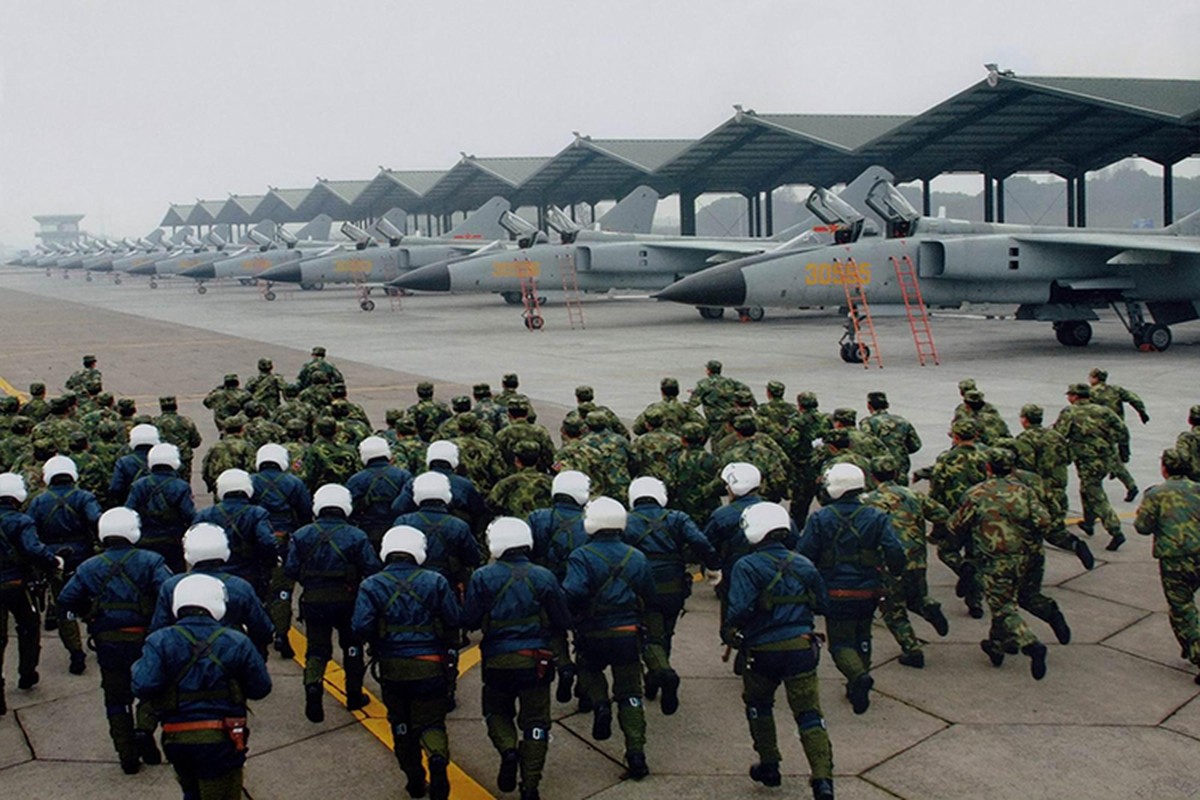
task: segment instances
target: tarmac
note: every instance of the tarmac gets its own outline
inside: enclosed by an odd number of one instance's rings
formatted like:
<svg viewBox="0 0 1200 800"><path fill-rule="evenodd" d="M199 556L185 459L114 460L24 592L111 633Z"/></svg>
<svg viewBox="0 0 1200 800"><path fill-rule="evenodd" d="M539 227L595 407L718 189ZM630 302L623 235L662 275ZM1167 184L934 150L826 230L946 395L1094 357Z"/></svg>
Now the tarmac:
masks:
<svg viewBox="0 0 1200 800"><path fill-rule="evenodd" d="M201 398L229 371L252 377L258 357L270 356L281 375L294 376L313 345L322 344L347 378L351 396L381 425L385 408L413 404L418 380L433 380L443 400L515 370L545 424L555 433L579 383L595 386L597 400L630 421L657 396L658 378L671 374L690 387L713 357L762 396L767 380L783 380L789 391L816 390L824 410L850 405L864 414L867 391L886 389L894 411L913 421L926 444L912 462L923 467L943 448L960 378L973 377L1015 432L1022 403L1041 402L1049 424L1064 404L1063 390L1098 365L1145 400L1152 419L1144 426L1131 414L1134 454L1129 467L1143 489L1158 481L1157 456L1186 426L1187 407L1200 401L1200 324L1175 326L1175 343L1167 353L1138 353L1114 315L1105 313L1087 350L1058 346L1048 324L1012 321L1007 308L935 313L932 323L942 365L920 367L903 318L876 318L884 368L844 364L836 352L842 321L831 311L770 312L760 323L702 320L693 309L630 296L585 298L586 328L572 330L562 304L545 306L546 329L531 334L516 309L491 296L374 297L378 310L363 313L349 288L310 292L276 287L280 299L268 304L253 287L214 284L200 297L186 280L113 283L8 266L0 269L0 378L20 390L41 379L55 392L86 352L97 354L107 388L155 414L159 394L174 393L210 444L217 436ZM989 623L968 617L947 570L932 558L929 581L951 620L944 640L917 619L928 662L921 671L897 664L898 648L882 625L875 629L875 690L869 712L854 716L830 658L821 659L822 703L834 748L837 792L841 798L1200 798L1200 689L1171 634L1149 540L1131 530L1136 503L1123 503L1123 487L1110 481L1107 487L1130 540L1118 553L1105 552L1103 531L1090 540L1099 563L1086 573L1072 554L1049 549L1046 585L1074 629L1070 645L1058 646L1047 626L1026 616L1050 650L1048 677L1035 683L1022 655L993 668L978 646ZM681 710L669 718L647 703L649 779L621 782L621 737L597 744L590 739L590 717L557 703L543 798L643 798L808 797L807 766L782 699L776 718L783 754L784 787L771 791L751 782L745 772L754 761L737 679L721 658L716 603L707 585L698 583L677 632L674 660L683 678ZM14 688L15 641L9 644L9 715L0 718L0 783L9 797L169 798L179 796L169 767L152 767L132 777L122 775L107 737L94 660L82 677L67 674L65 653L53 634L45 634L41 683L31 692ZM337 707L336 675L331 675L326 722L317 726L303 719L300 665L274 657L269 663L276 691L253 707L245 792L250 798L405 798L396 762L377 736L383 710L376 704L355 715ZM458 708L448 721L453 760L466 776L454 782L454 798L501 796L494 783L498 759L483 730L477 666L461 677ZM193 482L199 504L209 502L198 476Z"/></svg>

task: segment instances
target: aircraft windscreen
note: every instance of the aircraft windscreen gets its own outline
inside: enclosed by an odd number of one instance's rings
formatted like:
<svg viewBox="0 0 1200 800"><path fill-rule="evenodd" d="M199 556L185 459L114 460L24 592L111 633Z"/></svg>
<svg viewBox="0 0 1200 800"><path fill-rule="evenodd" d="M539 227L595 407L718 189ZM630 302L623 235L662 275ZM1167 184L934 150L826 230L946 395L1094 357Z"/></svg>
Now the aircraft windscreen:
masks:
<svg viewBox="0 0 1200 800"><path fill-rule="evenodd" d="M546 212L546 220L549 226L560 233L570 233L577 232L580 228L564 211L556 206L550 206Z"/></svg>
<svg viewBox="0 0 1200 800"><path fill-rule="evenodd" d="M836 195L823 188L818 188L813 190L806 202L807 209L828 225L837 225L849 227L858 221L863 219L863 215L849 204Z"/></svg>
<svg viewBox="0 0 1200 800"><path fill-rule="evenodd" d="M500 225L514 237L529 236L537 231L536 226L519 216L510 211L505 211L500 217L498 221Z"/></svg>

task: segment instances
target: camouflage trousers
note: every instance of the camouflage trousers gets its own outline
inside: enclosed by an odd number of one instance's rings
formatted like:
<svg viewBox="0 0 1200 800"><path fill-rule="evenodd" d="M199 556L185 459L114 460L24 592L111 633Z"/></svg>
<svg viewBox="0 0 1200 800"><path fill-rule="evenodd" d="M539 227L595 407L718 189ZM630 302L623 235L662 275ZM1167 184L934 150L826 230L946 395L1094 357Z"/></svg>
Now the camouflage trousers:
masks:
<svg viewBox="0 0 1200 800"><path fill-rule="evenodd" d="M643 753L645 745L645 724L641 660L641 646L637 632L611 631L589 631L576 636L578 679L583 695L597 710L610 707L609 688L604 669L612 668L612 698L617 704L617 720L624 736L626 753Z"/></svg>
<svg viewBox="0 0 1200 800"><path fill-rule="evenodd" d="M908 568L898 577L884 571L884 592L880 602L880 613L883 621L905 654L921 651L921 644L908 617L909 610L930 622L940 613L941 605L928 596L926 567Z"/></svg>
<svg viewBox="0 0 1200 800"><path fill-rule="evenodd" d="M1084 524L1089 525L1099 520L1107 531L1114 536L1121 534L1120 522L1110 503L1103 486L1103 481L1109 472L1108 467L1104 462L1089 461L1075 463L1079 482Z"/></svg>
<svg viewBox="0 0 1200 800"><path fill-rule="evenodd" d="M534 657L516 652L487 658L483 666L482 706L490 740L501 755L513 751L518 752L522 790L537 789L540 783L548 749L551 718L550 699L550 683L553 678L553 669L548 669L539 676ZM518 729L522 737L518 741Z"/></svg>
<svg viewBox="0 0 1200 800"><path fill-rule="evenodd" d="M981 582L984 598L992 617L989 639L1000 646L1013 642L1020 648L1038 641L1018 611L1019 596L1022 581L1028 569L1028 557L1024 554L999 556L980 560L977 575Z"/></svg>
<svg viewBox="0 0 1200 800"><path fill-rule="evenodd" d="M1127 466L1119 459L1114 459L1110 467L1109 477L1117 480L1129 491L1133 490L1136 486L1136 481L1129 472Z"/></svg>
<svg viewBox="0 0 1200 800"><path fill-rule="evenodd" d="M449 746L445 723L445 719L449 709L449 691L442 663L412 658L380 659L378 676L394 741L394 753L400 767L407 777L426 776L421 760L422 750L432 759L449 762Z"/></svg>
<svg viewBox="0 0 1200 800"><path fill-rule="evenodd" d="M773 711L775 694L780 684L784 686L787 702L798 727L799 735L813 779L831 778L833 769L832 747L827 731L820 704L818 678L816 669L820 652L807 636L752 649L749 654L748 667L743 674L743 698L754 748L761 762L767 764L778 764L781 760Z"/></svg>
<svg viewBox="0 0 1200 800"><path fill-rule="evenodd" d="M1019 607L1028 611L1036 617L1049 623L1062 615L1057 602L1042 592L1042 586L1045 570L1045 557L1044 550L1040 548L1036 551L1028 555L1019 580L1017 598Z"/></svg>
<svg viewBox="0 0 1200 800"><path fill-rule="evenodd" d="M1160 577L1164 595L1169 607L1169 619L1172 629L1185 658L1200 667L1200 616L1197 611L1195 596L1200 589L1200 554L1160 559L1159 563Z"/></svg>

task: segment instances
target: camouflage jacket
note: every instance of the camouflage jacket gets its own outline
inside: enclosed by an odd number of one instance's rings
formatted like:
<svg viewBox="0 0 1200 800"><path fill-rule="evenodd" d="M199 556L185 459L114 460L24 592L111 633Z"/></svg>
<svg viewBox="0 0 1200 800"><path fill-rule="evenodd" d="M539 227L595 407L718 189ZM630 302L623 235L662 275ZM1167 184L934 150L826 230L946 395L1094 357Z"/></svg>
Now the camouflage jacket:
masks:
<svg viewBox="0 0 1200 800"><path fill-rule="evenodd" d="M958 509L967 490L986 479L986 457L981 450L970 444L963 444L955 446L939 455L932 469L929 496L948 509Z"/></svg>
<svg viewBox="0 0 1200 800"><path fill-rule="evenodd" d="M495 445L495 431L489 423L485 423L473 410L453 415L440 424L435 435L435 439L442 440L455 439L464 435L461 425L464 418L473 417L480 421L473 435Z"/></svg>
<svg viewBox="0 0 1200 800"><path fill-rule="evenodd" d="M1142 418L1147 416L1145 405L1137 394L1123 387L1102 382L1091 387L1091 402L1110 408L1122 419L1124 419L1124 405L1129 404Z"/></svg>
<svg viewBox="0 0 1200 800"><path fill-rule="evenodd" d="M1112 409L1080 399L1076 404L1063 408L1053 426L1067 441L1072 460L1076 465L1087 462L1111 463L1115 459L1117 447L1128 443L1128 429Z"/></svg>
<svg viewBox="0 0 1200 800"><path fill-rule="evenodd" d="M411 419L416 426L419 434L423 441L429 442L433 441L440 425L452 417L453 413L445 403L431 399L421 400L405 409L405 415Z"/></svg>
<svg viewBox="0 0 1200 800"><path fill-rule="evenodd" d="M475 402L471 412L480 418L481 423L495 433L507 425L508 418L504 407L489 399Z"/></svg>
<svg viewBox="0 0 1200 800"><path fill-rule="evenodd" d="M49 405L45 400L34 397L24 403L20 408L19 414L30 418L36 423L43 420L50 415Z"/></svg>
<svg viewBox="0 0 1200 800"><path fill-rule="evenodd" d="M778 444L766 434L756 433L734 444L722 453L720 460L721 467L733 462L745 462L753 464L759 469L762 477L759 493L766 499L773 502L778 502L788 497L791 486L790 466L786 455Z"/></svg>
<svg viewBox="0 0 1200 800"><path fill-rule="evenodd" d="M251 473L255 468L256 448L239 435L228 435L213 444L202 461L202 476L209 491L215 493L217 477L226 469L241 469Z"/></svg>
<svg viewBox="0 0 1200 800"><path fill-rule="evenodd" d="M1052 522L1046 509L1038 499L1034 491L1011 475L987 479L967 491L961 504L950 518L949 527L959 537L970 541L970 553L983 560L1026 554L1036 540L1042 538L1050 529Z"/></svg>
<svg viewBox="0 0 1200 800"><path fill-rule="evenodd" d="M65 453L69 451L71 435L84 430L80 423L67 417L51 417L34 426L30 436L31 440L45 439L53 441L59 453Z"/></svg>
<svg viewBox="0 0 1200 800"><path fill-rule="evenodd" d="M508 471L504 467L499 451L495 444L480 436L458 436L452 440L459 448L460 465L459 469L476 487L482 494L487 494L495 484L507 475Z"/></svg>
<svg viewBox="0 0 1200 800"><path fill-rule="evenodd" d="M525 421L513 421L496 434L496 443L500 450L507 472L514 469L515 448L517 443L523 440L535 441L539 446L540 452L537 466L540 471L548 471L554 462L555 448L549 431L542 426Z"/></svg>
<svg viewBox="0 0 1200 800"><path fill-rule="evenodd" d="M488 496L488 506L495 515L507 515L524 519L534 510L551 505L551 477L532 469L527 468L508 476L497 483Z"/></svg>
<svg viewBox="0 0 1200 800"><path fill-rule="evenodd" d="M297 383L303 388L307 388L311 384L312 376L320 371L330 377L327 385L337 383L345 383L344 377L337 367L322 358L314 358L303 365L297 376Z"/></svg>
<svg viewBox="0 0 1200 800"><path fill-rule="evenodd" d="M394 462L398 467L406 468L415 475L425 470L425 453L428 445L415 435L400 436L393 430L389 429L382 434L389 444L393 457Z"/></svg>
<svg viewBox="0 0 1200 800"><path fill-rule="evenodd" d="M203 400L204 407L210 409L213 413L215 422L218 428L222 427L224 420L238 413L251 398L250 393L242 389L227 389L222 386L212 390Z"/></svg>
<svg viewBox="0 0 1200 800"><path fill-rule="evenodd" d="M248 381L245 388L254 400L262 404L268 413L273 413L280 405L283 388L286 384L285 379L273 373L260 373Z"/></svg>
<svg viewBox="0 0 1200 800"><path fill-rule="evenodd" d="M864 503L880 509L889 515L893 529L905 552L907 570L927 568L926 522L938 528L946 525L950 515L948 510L925 494L890 482L886 482L862 497Z"/></svg>
<svg viewBox="0 0 1200 800"><path fill-rule="evenodd" d="M306 435L311 435L312 427L316 417L316 410L311 406L297 399L281 402L272 414L272 421L286 428L287 423L293 419L301 420L305 426Z"/></svg>
<svg viewBox="0 0 1200 800"><path fill-rule="evenodd" d="M620 500L624 500L629 484L638 471L639 467L632 445L619 435L611 431L601 431L588 434L581 439L596 453L597 460L594 473L590 473L593 494L604 495Z"/></svg>
<svg viewBox="0 0 1200 800"><path fill-rule="evenodd" d="M716 459L701 446L686 445L671 458L671 477L666 482L671 505L697 520L707 520L720 505L725 489L719 478L719 471Z"/></svg>
<svg viewBox="0 0 1200 800"><path fill-rule="evenodd" d="M591 477L600 467L602 455L593 447L582 439L567 440L555 454L552 471L556 473L561 471L572 470L581 472Z"/></svg>
<svg viewBox="0 0 1200 800"><path fill-rule="evenodd" d="M161 441L174 444L179 448L181 460L185 463L191 463L193 450L201 445L202 438L194 422L189 418L174 412L162 414L156 418L153 423L158 430Z"/></svg>
<svg viewBox="0 0 1200 800"><path fill-rule="evenodd" d="M1180 434L1177 438L1175 447L1185 456L1189 465L1189 477L1195 481L1200 480L1200 424Z"/></svg>
<svg viewBox="0 0 1200 800"><path fill-rule="evenodd" d="M646 413L652 408L660 411L663 419L661 429L675 433L680 433L684 424L690 422L704 423L705 419L693 409L681 402L676 397L662 400L647 407L637 418L633 426L633 433L640 435L646 433L648 429L645 422Z"/></svg>
<svg viewBox="0 0 1200 800"><path fill-rule="evenodd" d="M1153 555L1160 560L1200 554L1200 483L1188 479L1170 478L1163 483L1148 488L1136 515L1134 526L1140 534L1154 536Z"/></svg>
<svg viewBox="0 0 1200 800"><path fill-rule="evenodd" d="M257 417L248 421L244 428L243 433L244 438L256 449L267 443L278 443L283 441L287 438L286 431L281 425L261 417Z"/></svg>
<svg viewBox="0 0 1200 800"><path fill-rule="evenodd" d="M671 476L671 461L683 446L682 439L676 434L661 430L655 430L639 436L633 443L633 449L641 475L649 475L660 479L665 483L669 483Z"/></svg>
<svg viewBox="0 0 1200 800"><path fill-rule="evenodd" d="M1016 462L1018 467L1034 472L1056 487L1065 487L1068 479L1068 466L1071 462L1070 453L1066 440L1056 431L1039 425L1029 427L1016 437Z"/></svg>
<svg viewBox="0 0 1200 800"><path fill-rule="evenodd" d="M897 461L901 472L906 473L911 469L910 456L920 450L922 443L913 425L902 417L884 411L875 413L859 421L860 428L880 441L886 449Z"/></svg>
<svg viewBox="0 0 1200 800"><path fill-rule="evenodd" d="M303 469L306 484L312 492L324 484L333 483L344 484L358 469L360 465L358 454L355 448L349 445L337 443L328 439L320 438L311 444L305 454Z"/></svg>

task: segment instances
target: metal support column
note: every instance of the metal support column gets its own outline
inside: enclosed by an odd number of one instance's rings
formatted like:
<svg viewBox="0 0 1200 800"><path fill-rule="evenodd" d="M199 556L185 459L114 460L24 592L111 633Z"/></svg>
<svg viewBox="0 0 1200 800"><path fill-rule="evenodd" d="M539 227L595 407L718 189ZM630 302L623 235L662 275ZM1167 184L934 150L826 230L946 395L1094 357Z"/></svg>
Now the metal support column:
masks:
<svg viewBox="0 0 1200 800"><path fill-rule="evenodd" d="M1163 201L1163 225L1166 226L1174 223L1173 196L1173 164L1163 164L1163 177L1162 181Z"/></svg>
<svg viewBox="0 0 1200 800"><path fill-rule="evenodd" d="M771 238L774 234L773 193L774 189L769 189L764 192L765 218L765 235Z"/></svg>
<svg viewBox="0 0 1200 800"><path fill-rule="evenodd" d="M1005 193L1004 188L1005 178L997 178L995 182L996 190L995 204L996 212L996 221L1002 223L1006 221Z"/></svg>
<svg viewBox="0 0 1200 800"><path fill-rule="evenodd" d="M984 222L995 222L995 209L994 182L990 173L984 173Z"/></svg>
<svg viewBox="0 0 1200 800"><path fill-rule="evenodd" d="M1086 177L1086 171L1081 171L1076 180L1076 219L1077 227L1087 227Z"/></svg>
<svg viewBox="0 0 1200 800"><path fill-rule="evenodd" d="M931 215L931 179L921 178L922 196L922 215L927 217Z"/></svg>
<svg viewBox="0 0 1200 800"><path fill-rule="evenodd" d="M682 189L679 195L680 211L680 229L681 235L690 236L696 236L696 204L697 194Z"/></svg>
<svg viewBox="0 0 1200 800"><path fill-rule="evenodd" d="M1075 227L1076 223L1076 202L1075 179L1068 176L1066 179L1067 221L1067 227Z"/></svg>

